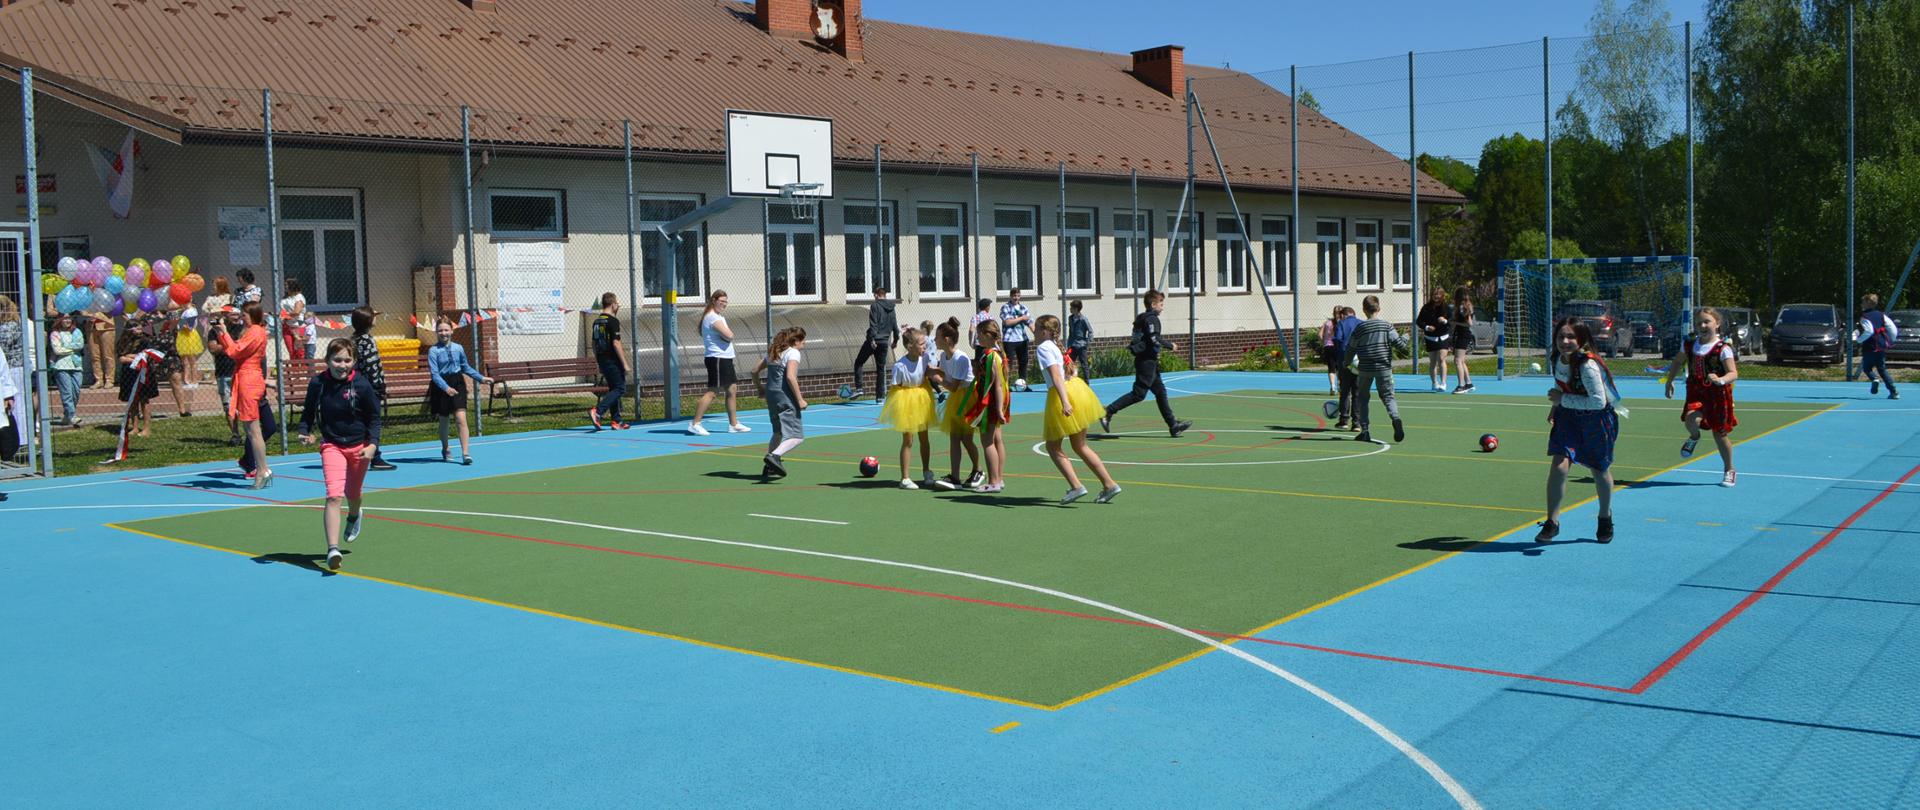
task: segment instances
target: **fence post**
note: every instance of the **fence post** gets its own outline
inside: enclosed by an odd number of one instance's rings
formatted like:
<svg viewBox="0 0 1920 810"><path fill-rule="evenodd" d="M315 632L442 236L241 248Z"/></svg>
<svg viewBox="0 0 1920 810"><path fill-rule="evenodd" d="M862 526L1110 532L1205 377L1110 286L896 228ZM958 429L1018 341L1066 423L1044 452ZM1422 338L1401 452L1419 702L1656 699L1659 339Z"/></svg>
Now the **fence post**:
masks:
<svg viewBox="0 0 1920 810"><path fill-rule="evenodd" d="M1855 98L1854 72L1855 60L1854 3L1848 3L1846 14L1846 96L1847 122L1846 237L1847 303L1848 327L1840 333L1845 344L1845 376L1850 382L1854 377L1855 345L1849 336L1858 320L1855 277L1856 225Z"/></svg>
<svg viewBox="0 0 1920 810"><path fill-rule="evenodd" d="M1542 37L1543 91L1542 95L1544 162L1544 214L1545 258L1554 259L1553 218L1552 130L1550 64L1550 38ZM1545 265L1546 293L1542 334L1552 335L1555 265L1550 262ZM1551 349L1551 337L1547 348Z"/></svg>
<svg viewBox="0 0 1920 810"><path fill-rule="evenodd" d="M1133 310L1136 317L1139 313L1141 296L1138 283L1144 263L1144 256L1141 229L1140 224L1142 220L1139 209L1138 174L1137 167L1130 170L1130 217L1129 226L1130 238L1128 262L1129 266L1129 288L1133 290ZM1147 227L1150 233L1150 218Z"/></svg>
<svg viewBox="0 0 1920 810"><path fill-rule="evenodd" d="M278 235L279 216L273 144L271 89L262 89L264 151L268 199L268 247L270 267L271 302L263 302L263 309L273 313L269 337L274 351L276 387L276 412L283 427L279 435L282 455L289 453L289 426L286 398L285 340L278 332L284 332L283 316L278 304L284 295L284 271Z"/></svg>
<svg viewBox="0 0 1920 810"><path fill-rule="evenodd" d="M629 295L626 302L628 313L628 350L635 422L643 421L641 409L641 382L639 358L639 314L643 304L639 294L638 267L636 257L636 248L631 119L623 119L623 158L624 166L626 243Z"/></svg>
<svg viewBox="0 0 1920 810"><path fill-rule="evenodd" d="M1197 178L1195 168L1195 138L1192 78L1188 77L1185 83L1187 138L1187 183L1193 204L1190 211L1191 221L1185 242L1186 257L1183 269L1187 282L1187 296L1189 300L1189 369L1197 368L1197 294L1200 284L1199 274L1197 268L1200 218L1198 210L1197 189Z"/></svg>
<svg viewBox="0 0 1920 810"><path fill-rule="evenodd" d="M871 262L870 266L879 273L881 281L894 295L896 301L904 300L904 290L892 289L897 286L890 277L883 248L887 224L884 205L883 164L883 147L877 142L874 146L874 216L875 220L874 237L870 246ZM876 283L870 277L868 293L873 293L872 286ZM876 388L885 383L877 381ZM843 221L843 234L845 229Z"/></svg>
<svg viewBox="0 0 1920 810"><path fill-rule="evenodd" d="M1411 306L1410 312L1417 313L1420 307L1420 239L1420 220L1418 187L1416 111L1415 98L1415 54L1410 50L1407 58L1410 191L1411 207L1409 237L1409 266ZM1416 349L1413 353L1410 372L1417 373L1419 353Z"/></svg>
<svg viewBox="0 0 1920 810"><path fill-rule="evenodd" d="M461 105L461 128L463 167L462 179L464 203L464 248L471 333L475 361L484 361L480 315L478 298L472 182L473 176L471 146L471 109L466 105ZM475 415L475 434L484 435L484 410L480 408L480 386L476 386L470 396L472 409Z"/></svg>
<svg viewBox="0 0 1920 810"><path fill-rule="evenodd" d="M38 191L37 138L32 68L24 67L20 71L27 227L25 251L26 261L20 269L22 307L27 317L22 329L23 357L7 359L23 368L22 379L30 388L22 392L24 429L37 429L37 435L20 434L28 449L29 471L35 467L35 449L39 451L39 473L50 478L54 476L51 436L52 425L48 385L50 378L48 353L45 349L44 326L46 320L44 310L45 296L39 292L41 260L39 251L40 219Z"/></svg>
<svg viewBox="0 0 1920 810"><path fill-rule="evenodd" d="M1303 231L1301 220L1299 170L1298 125L1298 97L1297 64L1289 68L1290 84L1289 97L1291 213L1289 228L1290 271L1293 276L1290 285L1293 313L1293 349L1290 353L1293 372L1300 371L1298 360L1300 348L1300 288L1302 284L1299 244Z"/></svg>
<svg viewBox="0 0 1920 810"><path fill-rule="evenodd" d="M979 253L980 197L980 180L979 157L977 152L972 152L971 157L972 223L970 234L969 262L972 279L972 290L975 298L986 297L981 288Z"/></svg>
<svg viewBox="0 0 1920 810"><path fill-rule="evenodd" d="M1058 183L1059 203L1056 215L1056 238L1058 257L1058 294L1061 307L1060 317L1063 327L1069 321L1068 302L1068 251L1065 232L1065 217L1067 201L1066 173L1064 161L1059 161L1058 166ZM1066 337L1064 333L1060 337L1063 342Z"/></svg>

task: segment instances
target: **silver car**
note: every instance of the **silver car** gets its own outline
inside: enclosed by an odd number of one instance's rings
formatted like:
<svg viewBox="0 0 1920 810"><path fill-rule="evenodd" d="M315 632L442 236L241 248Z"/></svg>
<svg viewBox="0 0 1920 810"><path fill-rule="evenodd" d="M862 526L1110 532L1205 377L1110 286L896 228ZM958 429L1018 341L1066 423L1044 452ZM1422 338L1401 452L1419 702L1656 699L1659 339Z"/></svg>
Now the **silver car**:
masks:
<svg viewBox="0 0 1920 810"><path fill-rule="evenodd" d="M1886 314L1900 330L1888 354L1890 360L1912 361L1920 359L1920 310L1896 310Z"/></svg>

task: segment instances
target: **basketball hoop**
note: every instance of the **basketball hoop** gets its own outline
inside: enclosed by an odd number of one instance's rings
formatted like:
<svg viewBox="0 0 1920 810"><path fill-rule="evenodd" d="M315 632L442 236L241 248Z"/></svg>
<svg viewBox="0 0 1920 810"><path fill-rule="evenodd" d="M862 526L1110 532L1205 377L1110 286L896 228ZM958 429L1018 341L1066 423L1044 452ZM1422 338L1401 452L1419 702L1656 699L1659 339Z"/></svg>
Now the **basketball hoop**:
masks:
<svg viewBox="0 0 1920 810"><path fill-rule="evenodd" d="M787 183L780 187L780 198L784 204L788 205L790 213L794 221L800 223L811 223L815 221L815 214L818 197L816 193L823 185L819 183Z"/></svg>

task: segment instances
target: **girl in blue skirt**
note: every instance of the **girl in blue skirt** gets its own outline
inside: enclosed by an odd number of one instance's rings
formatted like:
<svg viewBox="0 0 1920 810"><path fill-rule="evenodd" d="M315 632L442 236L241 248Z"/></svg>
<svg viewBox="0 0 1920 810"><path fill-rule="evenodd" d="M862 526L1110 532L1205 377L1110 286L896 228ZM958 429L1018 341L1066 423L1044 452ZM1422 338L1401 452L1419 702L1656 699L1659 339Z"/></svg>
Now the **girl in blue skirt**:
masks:
<svg viewBox="0 0 1920 810"><path fill-rule="evenodd" d="M1570 464L1578 462L1591 470L1600 507L1595 539L1602 544L1611 542L1615 533L1610 501L1614 483L1610 468L1619 427L1618 419L1626 414L1607 366L1592 351L1591 328L1573 317L1559 319L1554 328L1554 353L1550 359L1555 385L1547 394L1553 405L1548 418L1552 426L1548 447L1551 464L1547 486L1547 516L1534 541L1545 544L1560 532L1559 516Z"/></svg>

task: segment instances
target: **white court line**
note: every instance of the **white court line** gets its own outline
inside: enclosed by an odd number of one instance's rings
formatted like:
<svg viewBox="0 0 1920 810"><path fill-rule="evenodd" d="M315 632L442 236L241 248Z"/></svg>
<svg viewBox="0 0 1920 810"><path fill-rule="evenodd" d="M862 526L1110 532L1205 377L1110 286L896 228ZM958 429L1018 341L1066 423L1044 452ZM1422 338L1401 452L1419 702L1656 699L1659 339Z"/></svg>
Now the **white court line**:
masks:
<svg viewBox="0 0 1920 810"><path fill-rule="evenodd" d="M1906 488L1907 487L1920 488L1920 482L1900 482L1885 480L1814 476L1804 475L1759 473L1739 471L1740 478L1761 477L1820 481L1846 483L1884 485ZM1673 471L1721 477L1723 472L1685 467ZM1707 457L1711 457L1710 452Z"/></svg>
<svg viewBox="0 0 1920 810"><path fill-rule="evenodd" d="M74 488L96 486L113 483L123 483L137 481L146 481L200 475L210 472L214 472L224 468L212 468L212 469L130 478L118 478L108 481L99 481L26 488L15 488L10 491L17 493L38 492Z"/></svg>
<svg viewBox="0 0 1920 810"><path fill-rule="evenodd" d="M851 524L843 521L828 520L757 513L749 513L749 516L762 518L822 524L846 526Z"/></svg>
<svg viewBox="0 0 1920 810"><path fill-rule="evenodd" d="M1389 451L1392 447L1383 441L1372 440L1373 449L1365 453L1340 454L1304 459L1280 459L1249 461L1190 462L1176 461L1129 461L1109 459L1103 461L1107 465L1164 466L1255 466L1312 463L1361 458ZM1302 436L1317 435L1319 431L1285 429L1273 430L1239 429L1212 429L1208 433L1291 434ZM1105 436L1158 436L1160 431L1135 431L1099 434ZM1037 455L1046 457L1045 442L1036 442L1031 449ZM1237 448L1256 452L1258 448ZM1224 450L1233 448L1219 447Z"/></svg>

